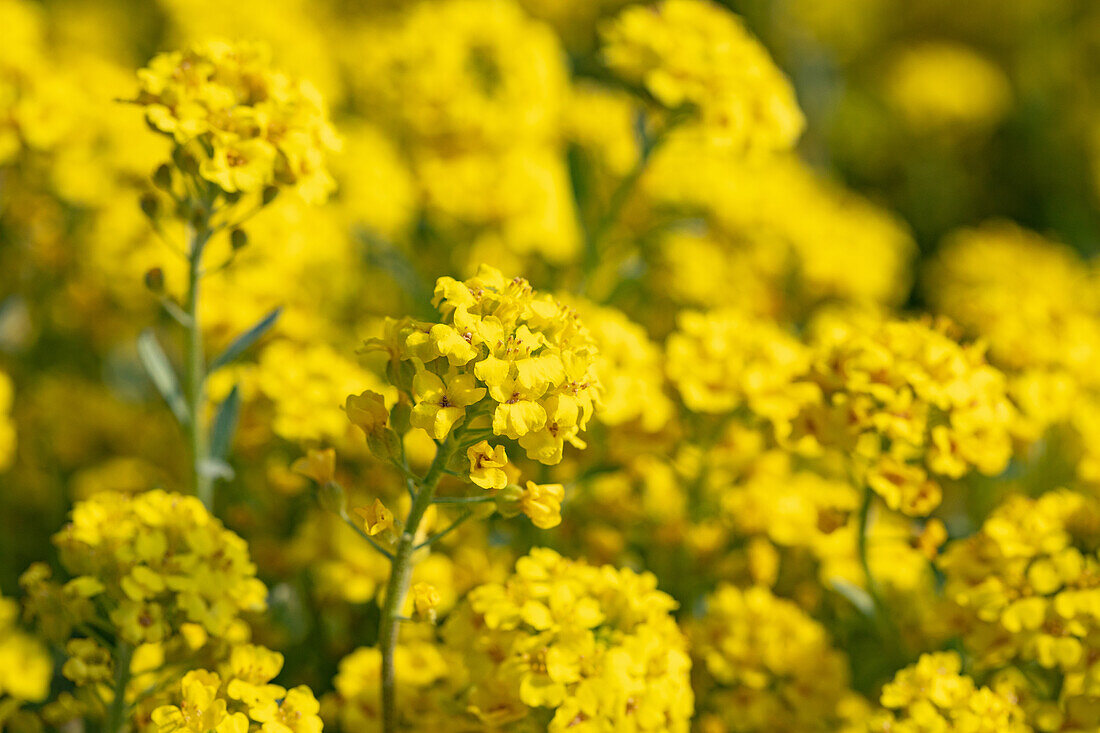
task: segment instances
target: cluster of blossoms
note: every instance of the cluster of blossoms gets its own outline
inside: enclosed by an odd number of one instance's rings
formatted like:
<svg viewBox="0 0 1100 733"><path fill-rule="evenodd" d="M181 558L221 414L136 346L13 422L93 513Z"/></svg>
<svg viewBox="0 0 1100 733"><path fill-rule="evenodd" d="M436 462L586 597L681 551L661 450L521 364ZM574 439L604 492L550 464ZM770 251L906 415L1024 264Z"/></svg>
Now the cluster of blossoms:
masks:
<svg viewBox="0 0 1100 733"><path fill-rule="evenodd" d="M270 683L283 667L283 655L260 646L241 645L235 647L222 669L223 674L203 669L194 669L183 675L178 687L178 698L174 704L165 704L151 711L151 720L156 733L248 733L252 731L266 733L321 733L322 721L319 715L320 705L310 689L303 685L289 689Z"/></svg>
<svg viewBox="0 0 1100 733"><path fill-rule="evenodd" d="M911 283L910 265L916 248L906 225L895 215L826 178L792 154L761 159L714 155L680 139L673 139L657 151L642 180L643 189L658 211L690 216L692 222L665 235L661 241L662 274L658 281L679 304L707 308L737 306L757 313L800 315L823 301L836 300L893 305L904 299ZM709 226L701 231L694 218L704 216ZM740 184L752 179L752 187Z"/></svg>
<svg viewBox="0 0 1100 733"><path fill-rule="evenodd" d="M772 151L792 148L803 130L804 120L790 83L772 61L766 49L744 29L740 19L707 0L664 0L653 7L637 6L626 9L604 29L603 57L610 68L627 80L640 84L660 105L673 110L687 105L698 109L698 131L715 147L744 151Z"/></svg>
<svg viewBox="0 0 1100 733"><path fill-rule="evenodd" d="M139 73L140 89L136 102L144 107L150 126L169 136L197 160L199 175L227 193L256 193L273 184L292 186L309 200L323 200L335 185L324 164L324 154L340 146L316 88L272 70L268 51L263 45L209 41L190 45L187 49L158 55Z"/></svg>
<svg viewBox="0 0 1100 733"><path fill-rule="evenodd" d="M474 589L447 622L443 632L449 648L460 653L467 668L470 686L465 694L469 712L483 725L496 727L522 720L543 721L551 732L572 730L687 731L693 707L686 642L670 614L677 602L657 589L655 576L568 560L549 549L536 549L516 563L515 574L502 584L492 583Z"/></svg>
<svg viewBox="0 0 1100 733"><path fill-rule="evenodd" d="M517 441L529 458L550 466L561 461L565 442L584 447L578 433L586 428L600 394L595 369L596 342L574 312L548 295L537 295L523 278L507 279L496 269L484 265L476 276L464 282L445 277L437 282L434 301L441 320L431 323L407 319L387 322L386 337L369 342L368 346L388 352L390 379L412 403L407 423L442 442L459 422L468 430L479 428L477 417L488 419L488 435ZM471 482L488 489L503 489L508 483L505 448L484 441L468 448ZM348 416L370 436L384 430L387 415L379 394L368 392L348 400Z"/></svg>
<svg viewBox="0 0 1100 733"><path fill-rule="evenodd" d="M473 241L473 251L532 253L552 261L567 260L579 252L580 239L558 126L569 90L568 72L561 43L549 27L528 16L518 2L491 0L447 0L428 4L411 4L406 11L360 29L351 66L352 86L368 111L368 120L391 133L414 176L430 218L441 229ZM466 261L447 264L467 267Z"/></svg>
<svg viewBox="0 0 1100 733"><path fill-rule="evenodd" d="M1019 414L1007 395L1005 375L987 363L979 345L961 345L946 334L946 326L913 321L881 320L872 316L868 322L826 319L820 327L812 364L806 382L819 390L820 398L806 404L797 418L792 440L811 451L820 445L840 449L852 457L858 480L874 489L890 507L914 516L926 515L939 505L943 492L935 477L961 478L973 468L990 477L1004 471L1012 454L1014 434L1021 429Z"/></svg>
<svg viewBox="0 0 1100 733"><path fill-rule="evenodd" d="M926 731L972 731L976 733L1031 733L1023 712L1010 695L977 685L970 677L961 674L962 663L959 655L952 651L922 655L917 663L898 672L893 681L884 686L880 701L884 710L870 715L866 730L875 733L922 733Z"/></svg>
<svg viewBox="0 0 1100 733"><path fill-rule="evenodd" d="M1003 71L988 59L965 45L942 42L929 42L903 49L890 65L885 78L885 96L903 120L918 132L990 129L1003 118L1011 103L1011 86ZM945 84L944 79L952 79L952 84Z"/></svg>
<svg viewBox="0 0 1100 733"><path fill-rule="evenodd" d="M831 647L824 627L792 602L775 596L765 588L755 587L744 590L725 584L706 598L704 617L693 623L689 631L704 731L820 731L853 730L850 726L865 711L866 703L849 688L847 659Z"/></svg>
<svg viewBox="0 0 1100 733"><path fill-rule="evenodd" d="M1059 431L1067 428L1072 440L1055 442L1070 449L1066 459L1075 464L1075 478L1091 485L1100 484L1100 382L1095 365L1100 356L1100 300L1096 296L1096 271L1069 248L1009 222L995 221L953 233L927 268L928 297L934 307L989 342L991 359L1008 373L1012 395L1035 428L1048 430L1057 440Z"/></svg>
<svg viewBox="0 0 1100 733"><path fill-rule="evenodd" d="M602 391L599 410L596 416L600 423L613 427L635 423L644 431L655 432L665 427L672 418L674 406L664 391L664 380L662 372L662 353L659 347L650 340L644 328L632 321L622 311L576 300L568 302L575 308L594 339L596 350L594 369Z"/></svg>
<svg viewBox="0 0 1100 733"><path fill-rule="evenodd" d="M266 606L266 588L256 575L245 541L227 529L194 498L156 490L133 496L107 492L96 495L74 506L71 521L54 537L63 567L75 578L70 583L82 589L81 595L108 609L109 619L122 638L133 645L167 641L189 624L189 634L219 638L242 636L247 629L240 617L241 613L262 611Z"/></svg>
<svg viewBox="0 0 1100 733"><path fill-rule="evenodd" d="M978 533L949 545L939 562L945 576L944 594L956 611L958 628L967 649L977 664L986 669L1034 665L1054 673L1059 680L1056 698L1050 700L1049 691L1037 689L1034 718L1045 721L1046 730L1087 729L1100 724L1100 716L1096 712L1100 699L1094 681L1097 671L1096 653L1100 630L1100 505L1095 498L1059 489L1034 499L1012 496L989 516Z"/></svg>
<svg viewBox="0 0 1100 733"><path fill-rule="evenodd" d="M48 696L53 668L53 663L44 643L19 629L17 625L19 607L17 602L9 598L0 597L0 727L5 726L7 720L13 716L23 702L41 702Z"/></svg>
<svg viewBox="0 0 1100 733"><path fill-rule="evenodd" d="M688 409L703 413L732 413L743 405L754 413L780 420L796 411L801 389L793 383L808 369L810 354L804 345L777 325L737 310L724 309L706 313L687 311L679 314L677 331L670 336L666 345L667 373Z"/></svg>

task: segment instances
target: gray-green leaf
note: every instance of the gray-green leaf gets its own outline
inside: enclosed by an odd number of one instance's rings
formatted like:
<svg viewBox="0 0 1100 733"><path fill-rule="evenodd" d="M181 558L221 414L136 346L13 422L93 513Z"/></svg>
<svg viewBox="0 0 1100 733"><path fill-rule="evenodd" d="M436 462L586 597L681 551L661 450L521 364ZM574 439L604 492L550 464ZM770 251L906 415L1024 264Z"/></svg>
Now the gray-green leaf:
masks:
<svg viewBox="0 0 1100 733"><path fill-rule="evenodd" d="M151 330L145 330L137 338L137 349L139 357L145 370L181 425L187 425L190 421L187 404L179 381L168 358Z"/></svg>
<svg viewBox="0 0 1100 733"><path fill-rule="evenodd" d="M236 338L208 367L208 371L212 372L232 362L257 341L274 325L283 310L280 306L272 311L251 328Z"/></svg>

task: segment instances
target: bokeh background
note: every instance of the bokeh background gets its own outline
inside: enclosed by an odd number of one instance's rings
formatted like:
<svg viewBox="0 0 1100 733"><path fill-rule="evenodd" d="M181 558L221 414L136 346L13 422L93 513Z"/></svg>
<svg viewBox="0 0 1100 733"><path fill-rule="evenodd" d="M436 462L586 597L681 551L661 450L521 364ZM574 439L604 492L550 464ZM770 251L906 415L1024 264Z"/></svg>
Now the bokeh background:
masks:
<svg viewBox="0 0 1100 733"><path fill-rule="evenodd" d="M210 280L204 305L208 344L215 350L278 305L285 309L275 332L246 362L210 385L215 400L239 380L246 405L219 514L247 539L272 592L272 628L265 633L320 695L331 683L339 654L314 655L317 642L347 652L346 632L377 619L372 600L386 569L365 547L343 542L290 465L309 445L335 445L364 483L373 475L340 406L347 395L382 386L376 366L355 353L386 316L424 315L437 276L470 276L482 261L525 276L541 290L578 293L631 316L615 358L643 373L654 366L679 309L732 306L800 328L819 306L834 303L954 316L970 336L994 337L990 358L1003 367L1026 367L1031 353L1072 343L1074 370L1100 370L1091 341L1033 328L1082 317L1093 334L1100 302L1092 257L1100 246L1100 4L1087 0L751 0L723 3L760 39L792 83L807 124L794 153L733 161L667 144L643 166L644 104L615 83L600 60L599 27L629 3L622 0L151 0L0 0L0 378L0 588L11 594L28 564L52 555L50 540L74 502L102 490L183 489L189 468L178 429L141 370L133 344L141 329L168 322L142 280L151 267L164 270L170 292L182 284L183 262L154 232L137 204L168 149L134 107L135 71L160 51L214 36L267 42L278 66L315 83L345 144L329 163L339 188L323 207L283 198L247 225L249 244L226 272ZM526 527L494 535L498 549L553 543L596 560L649 563L681 601L696 590L676 587L685 561L648 557L618 524L646 526L664 512L662 467L654 463L597 480L554 539ZM1016 471L1025 491L1081 479L1078 463L1045 456ZM466 581L453 579L453 566L430 568L452 596L508 563L491 552L452 561L472 563ZM634 386L645 404L616 404L621 420L661 425L671 407ZM953 531L974 527L1002 491L984 484L958 512ZM656 485L639 515L592 521L619 512L617 497L646 482ZM996 309L1043 314L1005 331L984 331L983 316ZM705 532L672 528L656 543L707 545ZM885 673L873 664L857 671L857 685L869 689ZM658 440L642 429L616 438L625 446ZM637 183L618 201L616 184L635 175ZM860 634L852 631L848 653L859 655Z"/></svg>

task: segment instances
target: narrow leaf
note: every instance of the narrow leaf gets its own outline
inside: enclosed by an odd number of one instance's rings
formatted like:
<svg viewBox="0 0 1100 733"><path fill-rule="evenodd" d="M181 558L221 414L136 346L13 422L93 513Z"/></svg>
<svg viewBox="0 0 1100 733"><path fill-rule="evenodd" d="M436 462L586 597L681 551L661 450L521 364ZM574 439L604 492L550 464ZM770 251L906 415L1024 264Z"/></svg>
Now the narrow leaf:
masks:
<svg viewBox="0 0 1100 733"><path fill-rule="evenodd" d="M237 426L240 403L239 387L235 385L229 394L219 407L211 428L210 443L210 453L213 458L223 460L227 458L232 439Z"/></svg>
<svg viewBox="0 0 1100 733"><path fill-rule="evenodd" d="M145 370L181 425L189 424L190 419L186 402L178 379L166 355L152 331L146 329L137 338L137 352Z"/></svg>
<svg viewBox="0 0 1100 733"><path fill-rule="evenodd" d="M210 364L208 371L212 372L231 363L258 340L274 325L281 313L282 307L273 310L250 329L239 336Z"/></svg>
<svg viewBox="0 0 1100 733"><path fill-rule="evenodd" d="M235 474L231 466L223 460L214 458L207 458L200 461L197 468L200 474L207 478L214 480L231 480Z"/></svg>
<svg viewBox="0 0 1100 733"><path fill-rule="evenodd" d="M863 589L840 577L831 579L831 584L834 590L838 592L848 600L861 612L866 616L873 617L875 613L874 601L870 595Z"/></svg>

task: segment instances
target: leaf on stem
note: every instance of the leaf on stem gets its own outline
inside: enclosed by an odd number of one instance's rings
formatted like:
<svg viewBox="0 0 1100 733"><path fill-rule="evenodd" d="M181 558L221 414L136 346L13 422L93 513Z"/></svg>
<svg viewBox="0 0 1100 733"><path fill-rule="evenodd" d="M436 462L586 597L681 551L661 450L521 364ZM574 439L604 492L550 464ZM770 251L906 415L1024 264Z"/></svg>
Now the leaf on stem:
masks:
<svg viewBox="0 0 1100 733"><path fill-rule="evenodd" d="M139 358L146 372L182 426L191 423L186 401L179 381L168 358L151 330L145 330L137 338L137 349Z"/></svg>
<svg viewBox="0 0 1100 733"><path fill-rule="evenodd" d="M227 458L232 439L237 426L240 404L240 395L239 386L235 385L219 407L211 428L210 441L210 453L212 457L223 461Z"/></svg>
<svg viewBox="0 0 1100 733"><path fill-rule="evenodd" d="M268 314L250 329L239 336L217 357L210 364L207 371L212 372L231 363L256 342L274 325L281 313L282 308L278 307Z"/></svg>

